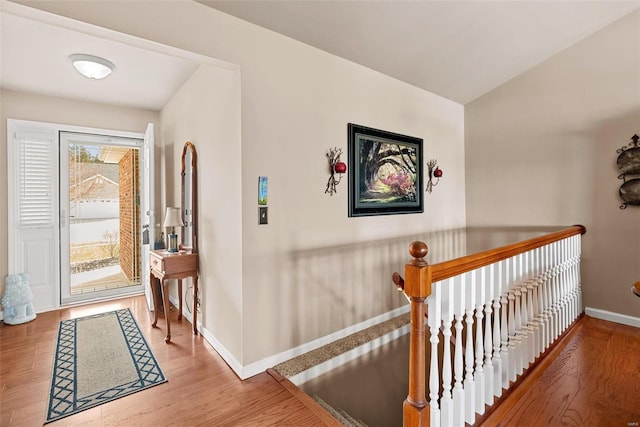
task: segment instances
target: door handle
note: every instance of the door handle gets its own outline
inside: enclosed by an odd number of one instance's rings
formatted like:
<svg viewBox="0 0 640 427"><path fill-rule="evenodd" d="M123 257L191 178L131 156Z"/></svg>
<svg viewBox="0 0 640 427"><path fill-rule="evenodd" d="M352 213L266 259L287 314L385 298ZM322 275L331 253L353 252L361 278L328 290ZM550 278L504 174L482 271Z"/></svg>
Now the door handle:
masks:
<svg viewBox="0 0 640 427"><path fill-rule="evenodd" d="M145 224L141 227L143 228L142 237L142 244L144 245L148 245L149 243L149 224Z"/></svg>
<svg viewBox="0 0 640 427"><path fill-rule="evenodd" d="M60 219L59 217L60 228L62 228L66 227L67 221L67 219L74 218L76 217L73 215L66 215L66 211L63 209L61 209L60 212Z"/></svg>

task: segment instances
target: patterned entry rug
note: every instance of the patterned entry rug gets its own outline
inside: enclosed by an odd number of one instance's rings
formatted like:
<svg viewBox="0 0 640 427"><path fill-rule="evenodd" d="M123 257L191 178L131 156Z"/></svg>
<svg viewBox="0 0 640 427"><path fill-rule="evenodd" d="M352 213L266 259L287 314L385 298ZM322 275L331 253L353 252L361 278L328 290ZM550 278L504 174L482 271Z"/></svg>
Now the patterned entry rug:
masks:
<svg viewBox="0 0 640 427"><path fill-rule="evenodd" d="M129 309L114 311L60 322L48 408L45 424L162 383L167 381Z"/></svg>

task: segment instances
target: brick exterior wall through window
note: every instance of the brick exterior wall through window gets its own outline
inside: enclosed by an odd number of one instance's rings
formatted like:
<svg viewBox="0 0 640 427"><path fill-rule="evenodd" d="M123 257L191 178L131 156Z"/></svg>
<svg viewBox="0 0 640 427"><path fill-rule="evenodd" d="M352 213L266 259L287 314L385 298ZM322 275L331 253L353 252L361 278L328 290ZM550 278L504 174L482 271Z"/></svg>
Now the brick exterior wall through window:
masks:
<svg viewBox="0 0 640 427"><path fill-rule="evenodd" d="M139 165L139 157L137 149L132 149L119 161L119 193L120 227L119 231L120 237L120 265L127 278L131 281L140 282L140 277L141 261L140 256L141 252L140 243L140 200Z"/></svg>

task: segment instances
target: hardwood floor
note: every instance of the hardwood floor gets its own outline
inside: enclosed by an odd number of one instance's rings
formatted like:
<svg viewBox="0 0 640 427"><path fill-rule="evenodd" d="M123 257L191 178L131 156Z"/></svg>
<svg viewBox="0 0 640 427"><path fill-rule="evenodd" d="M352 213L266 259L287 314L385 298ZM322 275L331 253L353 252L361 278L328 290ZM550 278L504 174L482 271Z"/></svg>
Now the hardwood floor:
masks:
<svg viewBox="0 0 640 427"><path fill-rule="evenodd" d="M227 426L318 426L339 424L305 394L274 372L260 374L242 382L201 336L193 336L190 323L176 320L177 311L172 311L172 345L164 344L164 328L152 328L144 296L130 298L39 314L36 320L26 324L13 326L0 324L0 426L41 426L45 417L58 324L60 320L129 307L136 319L169 382L99 406L55 422L50 425L130 426L149 425L159 426L188 425ZM610 426L637 427L640 422L640 329L591 318L585 316L576 327L497 409L484 420L483 426Z"/></svg>
<svg viewBox="0 0 640 427"><path fill-rule="evenodd" d="M542 361L510 396L484 421L483 426L525 426L529 427L566 426L609 426L636 427L640 425L640 329L584 316L572 331L552 351L548 358Z"/></svg>
<svg viewBox="0 0 640 427"><path fill-rule="evenodd" d="M168 345L164 342L164 322L158 322L159 328L151 328L151 320L144 297L138 296L107 302L39 314L34 321L21 325L11 326L0 324L0 426L41 426L45 419L58 324L61 320L124 308L130 308L167 378L168 382L65 418L49 425L132 426L150 425L159 426L185 425L232 426L318 426L340 425L306 395L276 374L263 373L241 382L224 361L201 336L193 336L190 322L175 320L177 310L172 311L172 343Z"/></svg>

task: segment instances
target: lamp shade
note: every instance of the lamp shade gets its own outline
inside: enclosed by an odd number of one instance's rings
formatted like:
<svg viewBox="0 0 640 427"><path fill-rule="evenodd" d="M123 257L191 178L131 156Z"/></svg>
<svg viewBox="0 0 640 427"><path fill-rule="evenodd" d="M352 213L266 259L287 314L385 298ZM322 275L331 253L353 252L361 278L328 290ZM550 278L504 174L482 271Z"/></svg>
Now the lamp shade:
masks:
<svg viewBox="0 0 640 427"><path fill-rule="evenodd" d="M163 226L167 227L184 226L180 213L180 208L176 207L167 207L166 209L165 218Z"/></svg>

